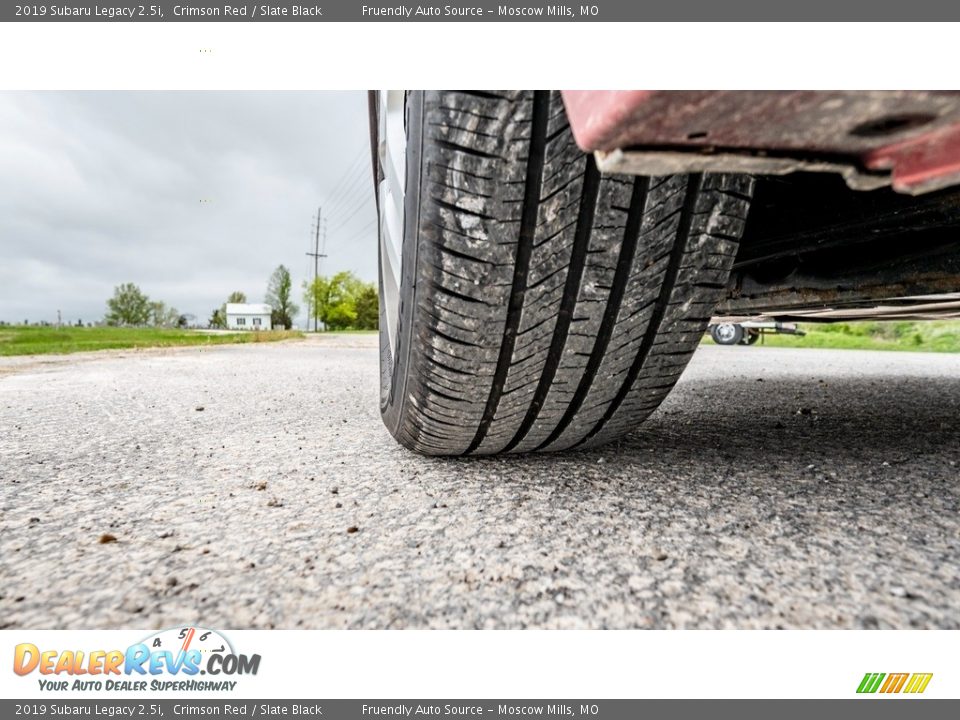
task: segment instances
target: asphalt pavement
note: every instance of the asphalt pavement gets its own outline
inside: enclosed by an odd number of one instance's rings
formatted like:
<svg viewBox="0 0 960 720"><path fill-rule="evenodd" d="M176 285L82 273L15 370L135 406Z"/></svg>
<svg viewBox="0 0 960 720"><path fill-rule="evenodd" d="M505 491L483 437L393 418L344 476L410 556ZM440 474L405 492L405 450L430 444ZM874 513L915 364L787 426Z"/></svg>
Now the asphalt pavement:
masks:
<svg viewBox="0 0 960 720"><path fill-rule="evenodd" d="M0 628L162 628L190 621L221 628L959 628L960 608L960 356L912 353L703 347L661 410L624 442L592 452L481 459L434 459L417 456L395 444L378 419L376 338L350 335L294 342L0 360Z"/></svg>

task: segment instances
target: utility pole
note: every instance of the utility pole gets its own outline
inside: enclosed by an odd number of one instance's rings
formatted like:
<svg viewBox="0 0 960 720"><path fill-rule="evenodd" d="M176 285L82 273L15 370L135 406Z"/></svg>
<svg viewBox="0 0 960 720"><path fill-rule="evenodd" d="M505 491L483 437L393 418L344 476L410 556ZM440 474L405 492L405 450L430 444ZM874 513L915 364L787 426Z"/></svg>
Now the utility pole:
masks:
<svg viewBox="0 0 960 720"><path fill-rule="evenodd" d="M314 290L319 271L319 259L327 256L321 252L320 243L320 234L322 215L322 207L318 207L315 229L315 244L313 253L308 252L307 255L314 258L314 281L312 285L310 294L311 304L315 304ZM317 310L314 306L312 310L314 322L314 332L317 332L318 328ZM325 240L326 234L324 225L324 250L325 248Z"/></svg>

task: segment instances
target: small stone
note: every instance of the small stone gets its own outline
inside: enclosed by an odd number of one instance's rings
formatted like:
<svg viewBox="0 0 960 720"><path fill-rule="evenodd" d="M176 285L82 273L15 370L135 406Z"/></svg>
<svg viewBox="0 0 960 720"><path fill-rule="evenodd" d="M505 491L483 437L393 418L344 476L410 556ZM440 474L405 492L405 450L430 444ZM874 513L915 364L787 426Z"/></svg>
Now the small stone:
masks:
<svg viewBox="0 0 960 720"><path fill-rule="evenodd" d="M638 575L631 575L628 579L627 585L634 592L643 590L649 587L651 583L651 579Z"/></svg>
<svg viewBox="0 0 960 720"><path fill-rule="evenodd" d="M797 410L797 414L800 415L808 416L812 414L813 410L810 408L806 407L802 407Z"/></svg>
<svg viewBox="0 0 960 720"><path fill-rule="evenodd" d="M668 559L668 555L664 553L658 553L654 558L658 561L664 561Z"/></svg>
<svg viewBox="0 0 960 720"><path fill-rule="evenodd" d="M353 525L347 528L346 532L349 534L353 534L358 532L359 530L358 526Z"/></svg>
<svg viewBox="0 0 960 720"><path fill-rule="evenodd" d="M202 406L196 406L195 410L199 412L201 412L205 410L204 406L200 405Z"/></svg>
<svg viewBox="0 0 960 720"><path fill-rule="evenodd" d="M262 481L255 486L256 491L262 491L266 490L267 486L267 482L266 481Z"/></svg>
<svg viewBox="0 0 960 720"><path fill-rule="evenodd" d="M100 536L98 540L99 544L103 544L114 543L118 541L116 537L109 533L105 533Z"/></svg>
<svg viewBox="0 0 960 720"><path fill-rule="evenodd" d="M555 595L554 599L557 604L562 604L564 603L566 598L565 597L563 593L557 593L559 594Z"/></svg>
<svg viewBox="0 0 960 720"><path fill-rule="evenodd" d="M267 507L283 507L283 501L277 497L273 497L266 503Z"/></svg>
<svg viewBox="0 0 960 720"><path fill-rule="evenodd" d="M899 597L907 597L907 592L905 588L899 586L891 587L889 591L892 596Z"/></svg>

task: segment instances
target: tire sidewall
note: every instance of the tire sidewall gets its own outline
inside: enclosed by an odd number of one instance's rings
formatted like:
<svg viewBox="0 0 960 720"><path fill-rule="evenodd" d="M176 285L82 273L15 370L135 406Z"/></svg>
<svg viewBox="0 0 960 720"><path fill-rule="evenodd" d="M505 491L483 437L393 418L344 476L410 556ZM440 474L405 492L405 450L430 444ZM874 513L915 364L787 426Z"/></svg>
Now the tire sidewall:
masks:
<svg viewBox="0 0 960 720"><path fill-rule="evenodd" d="M381 360L380 405L382 418L389 431L396 437L399 431L407 394L406 389L412 342L413 316L416 303L416 283L418 256L418 243L421 203L421 162L423 151L424 111L424 92L412 91L406 94L406 185L404 195L404 216L401 279L399 293L399 316L396 344L391 349L384 315L385 310L382 261L378 242L378 269L380 304L380 356Z"/></svg>

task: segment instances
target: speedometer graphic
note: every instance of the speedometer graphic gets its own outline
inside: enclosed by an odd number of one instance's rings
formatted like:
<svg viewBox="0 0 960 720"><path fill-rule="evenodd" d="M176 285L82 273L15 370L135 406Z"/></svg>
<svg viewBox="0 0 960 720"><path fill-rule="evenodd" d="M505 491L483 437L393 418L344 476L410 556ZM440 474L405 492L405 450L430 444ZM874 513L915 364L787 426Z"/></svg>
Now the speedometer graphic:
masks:
<svg viewBox="0 0 960 720"><path fill-rule="evenodd" d="M205 657L214 654L234 654L233 645L220 632L208 628L197 626L187 626L167 629L146 638L142 641L153 651L170 651L174 657L192 650L198 651Z"/></svg>

